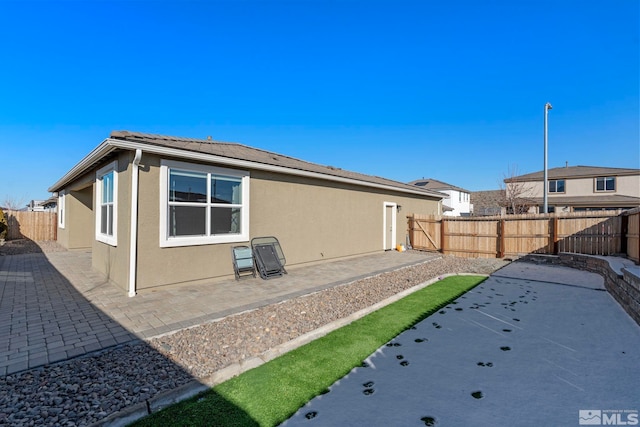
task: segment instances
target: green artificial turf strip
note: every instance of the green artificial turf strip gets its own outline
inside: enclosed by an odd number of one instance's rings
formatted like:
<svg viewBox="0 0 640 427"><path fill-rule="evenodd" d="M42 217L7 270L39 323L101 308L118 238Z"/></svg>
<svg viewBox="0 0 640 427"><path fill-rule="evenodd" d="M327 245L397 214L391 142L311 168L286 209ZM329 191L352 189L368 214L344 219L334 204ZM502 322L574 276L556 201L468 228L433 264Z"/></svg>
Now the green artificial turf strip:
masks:
<svg viewBox="0 0 640 427"><path fill-rule="evenodd" d="M424 288L316 340L214 387L203 395L184 401L139 421L136 426L181 425L179 426L275 426L286 420L311 399L327 390L330 385L347 374L379 348L402 332L430 315L486 279L481 276L451 276Z"/></svg>

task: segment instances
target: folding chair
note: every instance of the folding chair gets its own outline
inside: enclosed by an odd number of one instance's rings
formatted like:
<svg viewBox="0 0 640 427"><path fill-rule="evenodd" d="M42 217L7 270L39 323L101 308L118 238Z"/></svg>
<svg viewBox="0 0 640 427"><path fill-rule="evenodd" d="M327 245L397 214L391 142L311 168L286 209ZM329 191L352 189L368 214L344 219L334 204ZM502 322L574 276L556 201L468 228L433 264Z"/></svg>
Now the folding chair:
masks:
<svg viewBox="0 0 640 427"><path fill-rule="evenodd" d="M269 245L273 246L282 267L283 274L288 274L284 267L286 264L286 259L280 244L277 238L272 236L266 236L264 237L257 237L252 239L251 244L254 248L259 245Z"/></svg>
<svg viewBox="0 0 640 427"><path fill-rule="evenodd" d="M275 237L260 237L252 239L251 243L256 261L256 266L261 277L266 280L275 277L281 276L287 273L283 266L286 260L278 241Z"/></svg>
<svg viewBox="0 0 640 427"><path fill-rule="evenodd" d="M253 254L251 248L247 246L236 246L231 248L232 257L235 276L238 281L242 275L247 276L250 274L254 277L256 277L255 266Z"/></svg>

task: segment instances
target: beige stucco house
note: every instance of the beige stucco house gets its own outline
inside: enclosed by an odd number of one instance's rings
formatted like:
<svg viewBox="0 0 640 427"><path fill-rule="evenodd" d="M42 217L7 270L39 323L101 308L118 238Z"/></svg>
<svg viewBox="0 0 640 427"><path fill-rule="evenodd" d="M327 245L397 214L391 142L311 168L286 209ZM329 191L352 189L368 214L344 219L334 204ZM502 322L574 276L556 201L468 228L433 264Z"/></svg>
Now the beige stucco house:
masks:
<svg viewBox="0 0 640 427"><path fill-rule="evenodd" d="M557 168L548 169L548 204L550 212L566 212L600 210L628 209L640 206L640 169L635 169L583 166L566 166ZM533 212L543 212L544 172L540 171L533 173L517 176L505 179L506 198L510 199L510 194L517 193L519 198L527 201Z"/></svg>
<svg viewBox="0 0 640 427"><path fill-rule="evenodd" d="M139 291L161 286L189 283L200 283L233 276L230 246L248 245L252 237L277 236L286 255L288 268L311 263L378 252L395 248L398 243L405 243L407 227L406 214L442 214L442 194L391 180L320 165L239 144L120 131L116 131L101 143L48 190L58 194L58 242L69 249L91 249L93 267L132 296Z"/></svg>

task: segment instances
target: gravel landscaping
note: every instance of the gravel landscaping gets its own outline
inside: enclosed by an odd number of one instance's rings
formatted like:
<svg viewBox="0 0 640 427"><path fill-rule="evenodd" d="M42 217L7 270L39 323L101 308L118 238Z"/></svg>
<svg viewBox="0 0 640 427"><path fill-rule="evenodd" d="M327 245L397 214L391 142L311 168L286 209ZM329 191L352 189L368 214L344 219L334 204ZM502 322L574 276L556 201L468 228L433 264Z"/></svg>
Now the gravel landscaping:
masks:
<svg viewBox="0 0 640 427"><path fill-rule="evenodd" d="M470 273L489 274L509 263L498 259L465 259L446 256L433 261L383 274L228 317L219 320L144 341L127 344L53 365L48 365L0 378L0 425L86 425L91 424L129 406L142 402L164 391L178 387L198 378L204 378L223 368L261 354L268 350L333 321L340 319L423 282L447 273ZM38 245L41 251L59 250L57 245Z"/></svg>
<svg viewBox="0 0 640 427"><path fill-rule="evenodd" d="M52 252L65 251L66 249L54 241L48 241L36 242L29 239L13 239L5 241L3 245L0 245L0 256L16 255L30 253Z"/></svg>

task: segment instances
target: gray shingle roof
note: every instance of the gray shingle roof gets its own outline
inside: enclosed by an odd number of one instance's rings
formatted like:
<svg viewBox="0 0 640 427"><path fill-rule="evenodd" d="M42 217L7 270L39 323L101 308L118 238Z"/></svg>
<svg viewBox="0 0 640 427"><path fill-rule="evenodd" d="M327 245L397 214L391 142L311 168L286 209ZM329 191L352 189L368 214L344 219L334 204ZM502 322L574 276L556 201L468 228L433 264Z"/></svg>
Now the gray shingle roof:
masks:
<svg viewBox="0 0 640 427"><path fill-rule="evenodd" d="M414 185L422 188L439 191L446 190L454 190L462 192L469 192L469 191L460 187L456 186L431 178L422 179L416 180L409 182L410 185Z"/></svg>
<svg viewBox="0 0 640 427"><path fill-rule="evenodd" d="M127 149L137 148L138 144L142 147L152 147L167 148L180 151L173 153L179 157L189 158L190 153L202 154L243 161L255 164L279 167L282 172L295 174L297 170L326 176L328 180L332 177L350 180L366 185L375 185L395 188L400 191L421 194L434 198L441 199L444 195L439 193L400 182L380 177L353 172L330 166L326 166L308 162L288 156L236 143L224 142L201 139L125 131L113 131L110 136L103 144L123 145L118 143L127 142ZM71 171L49 189L49 191L57 191L78 174L84 165L91 166L86 157Z"/></svg>
<svg viewBox="0 0 640 427"><path fill-rule="evenodd" d="M548 169L548 179L563 179L605 176L638 175L640 175L640 169L602 167L586 166L571 166L567 167L561 167ZM505 179L504 182L517 181L540 181L544 179L544 171L535 172Z"/></svg>

